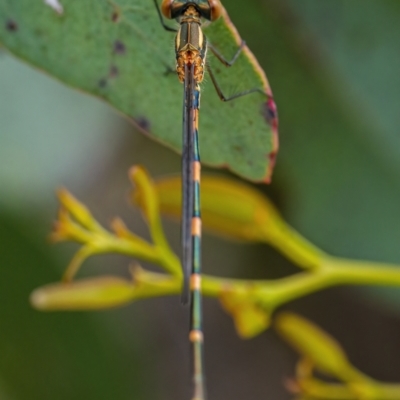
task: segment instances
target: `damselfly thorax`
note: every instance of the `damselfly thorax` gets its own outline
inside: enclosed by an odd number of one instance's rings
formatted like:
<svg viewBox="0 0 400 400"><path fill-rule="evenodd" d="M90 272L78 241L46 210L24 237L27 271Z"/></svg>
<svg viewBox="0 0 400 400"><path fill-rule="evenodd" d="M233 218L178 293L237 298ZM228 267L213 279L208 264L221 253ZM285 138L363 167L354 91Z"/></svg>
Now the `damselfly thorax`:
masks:
<svg viewBox="0 0 400 400"><path fill-rule="evenodd" d="M196 83L199 83L203 80L205 68L205 61L207 48L206 39L201 28L201 16L194 6L189 6L179 20L180 24L179 30L176 36L175 44L176 58L177 61L176 68L179 80L183 82L185 78L185 65L194 66L194 78Z"/></svg>

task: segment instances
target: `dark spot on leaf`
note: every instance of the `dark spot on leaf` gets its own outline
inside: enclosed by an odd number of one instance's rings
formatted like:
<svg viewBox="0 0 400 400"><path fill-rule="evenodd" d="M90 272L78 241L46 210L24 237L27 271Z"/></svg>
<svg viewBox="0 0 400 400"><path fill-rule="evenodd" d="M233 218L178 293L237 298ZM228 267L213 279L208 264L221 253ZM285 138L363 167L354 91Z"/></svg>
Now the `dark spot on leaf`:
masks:
<svg viewBox="0 0 400 400"><path fill-rule="evenodd" d="M142 129L146 131L149 131L151 126L150 121L146 118L142 116L143 117L133 118L133 119L136 125L137 125Z"/></svg>
<svg viewBox="0 0 400 400"><path fill-rule="evenodd" d="M117 39L114 43L113 50L114 54L118 54L122 55L125 54L126 50L126 46L125 45L122 41L118 40Z"/></svg>
<svg viewBox="0 0 400 400"><path fill-rule="evenodd" d="M98 86L103 89L104 88L107 86L107 79L105 78L103 78L98 81Z"/></svg>
<svg viewBox="0 0 400 400"><path fill-rule="evenodd" d="M18 25L14 20L8 19L6 23L6 29L11 32L16 32L18 29Z"/></svg>
<svg viewBox="0 0 400 400"><path fill-rule="evenodd" d="M110 67L109 76L111 78L116 78L119 74L119 70L117 66L113 65Z"/></svg>
<svg viewBox="0 0 400 400"><path fill-rule="evenodd" d="M263 108L262 111L263 115L273 129L277 129L278 122L276 105L272 98L269 98L267 102L263 104Z"/></svg>
<svg viewBox="0 0 400 400"><path fill-rule="evenodd" d="M120 18L120 12L116 10L112 13L111 18L112 22L117 23L119 22Z"/></svg>

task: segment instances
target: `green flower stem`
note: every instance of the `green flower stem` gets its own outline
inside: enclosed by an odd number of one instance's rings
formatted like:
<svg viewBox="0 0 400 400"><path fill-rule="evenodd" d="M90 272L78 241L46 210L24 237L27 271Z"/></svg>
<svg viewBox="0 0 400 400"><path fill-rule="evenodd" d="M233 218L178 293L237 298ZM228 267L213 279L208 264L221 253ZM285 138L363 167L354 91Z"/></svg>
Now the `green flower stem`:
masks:
<svg viewBox="0 0 400 400"><path fill-rule="evenodd" d="M149 228L153 242L159 248L171 253L170 247L165 237L162 225L160 212L159 201L153 181L147 171L143 167L135 166L130 169L129 173L131 180L136 187L136 194L141 196L141 200L142 210L148 223Z"/></svg>
<svg viewBox="0 0 400 400"><path fill-rule="evenodd" d="M88 247L90 246L82 246L74 256L70 262L68 266L64 272L62 279L63 282L70 282L76 274L78 271L80 267L87 258L94 254L93 250Z"/></svg>
<svg viewBox="0 0 400 400"><path fill-rule="evenodd" d="M135 267L132 273L134 279L135 291L132 300L136 300L155 297L173 295L181 293L182 287L182 278L171 277L165 274L155 273L147 271L140 267Z"/></svg>
<svg viewBox="0 0 400 400"><path fill-rule="evenodd" d="M399 265L365 261L360 261L329 257L324 262L325 269L330 271L331 276L337 280L339 284L373 285L390 286L400 286L400 272Z"/></svg>
<svg viewBox="0 0 400 400"><path fill-rule="evenodd" d="M297 298L328 287L339 285L375 285L396 286L400 286L400 271L397 265L390 266L378 263L356 261L330 257L326 257L323 261L321 268L310 273L302 273L274 281L269 281L269 287L264 289L266 292L264 297L268 299L268 303L277 306Z"/></svg>
<svg viewBox="0 0 400 400"><path fill-rule="evenodd" d="M304 272L276 280L264 280L256 281L218 278L204 275L202 281L202 289L205 296L218 297L226 291L243 296L244 293L251 300L266 307L271 311L279 306L295 299L332 286L343 285L375 285L400 286L400 270L395 266L389 266L377 263L355 261L328 257L323 260L321 267L311 272ZM146 272L146 274L142 274L140 281L151 287L151 296L175 295L181 292L181 277L169 277L162 274ZM146 291L141 291L141 295L146 294Z"/></svg>
<svg viewBox="0 0 400 400"><path fill-rule="evenodd" d="M274 308L295 299L312 293L325 288L340 285L371 285L400 286L400 271L398 266L378 263L356 261L326 256L322 261L320 268L313 271L296 274L286 278L266 282L261 290L258 294L262 303L270 308Z"/></svg>
<svg viewBox="0 0 400 400"><path fill-rule="evenodd" d="M168 248L160 248L149 243L137 237L133 240L116 237L105 231L102 235L91 234L86 245L81 248L72 259L63 276L63 281L68 282L72 280L78 271L81 265L88 257L96 254L113 253L122 254L144 260L160 266L167 272L180 279L182 278L182 273L179 260L175 254Z"/></svg>
<svg viewBox="0 0 400 400"><path fill-rule="evenodd" d="M308 270L318 268L326 254L321 250L306 239L293 229L281 219L275 221L275 225L273 231L270 226L265 226L264 239L265 242L273 246L295 264L295 265Z"/></svg>
<svg viewBox="0 0 400 400"><path fill-rule="evenodd" d="M319 399L328 400L356 400L357 398L353 391L346 385L340 384L331 384L327 383L314 379L308 379L301 382L300 386L305 394L315 400Z"/></svg>
<svg viewBox="0 0 400 400"><path fill-rule="evenodd" d="M155 246L139 238L140 242L134 242L130 240L121 238L116 238L112 235L108 234L105 238L105 242L102 246L105 252L113 252L130 256L153 263L162 267L167 272L178 278L182 278L182 271L180 266L180 262L176 255L169 248Z"/></svg>
<svg viewBox="0 0 400 400"><path fill-rule="evenodd" d="M338 384L326 383L316 379L306 379L299 382L302 392L313 399L328 400L357 400L361 399L376 400L398 400L400 397L400 385L396 384L388 384L377 382L376 381L374 387L359 385L358 387L346 384Z"/></svg>
<svg viewBox="0 0 400 400"><path fill-rule="evenodd" d="M398 384L382 384L380 385L380 389L382 396L382 400L396 400L400 399L400 385Z"/></svg>

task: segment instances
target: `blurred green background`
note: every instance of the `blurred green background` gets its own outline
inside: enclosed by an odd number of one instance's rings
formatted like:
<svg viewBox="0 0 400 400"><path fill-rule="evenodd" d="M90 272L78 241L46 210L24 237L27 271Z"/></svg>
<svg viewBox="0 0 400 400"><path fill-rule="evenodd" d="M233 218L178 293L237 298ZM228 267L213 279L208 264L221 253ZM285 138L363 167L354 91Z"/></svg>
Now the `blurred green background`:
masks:
<svg viewBox="0 0 400 400"><path fill-rule="evenodd" d="M16 60L4 51L0 53L0 399L14 400L37 399L188 399L188 350L186 340L187 317L177 298L149 300L115 310L92 313L40 313L31 309L28 302L29 293L36 287L59 279L75 248L71 245L49 246L47 236L57 209L54 192L57 187L65 186L88 205L102 223L107 224L114 215L121 215L135 232L148 237L139 213L129 206L127 170L132 164L143 163L155 176L180 171L179 156L142 136L106 105L93 98L75 92ZM400 263L400 114L398 110L400 102L400 3L396 0L246 0L226 0L224 4L236 26L266 71L275 96L280 118L280 151L272 185L259 188L269 194L289 222L309 239L328 252L340 256ZM341 342L355 365L377 379L400 381L400 323L399 318L400 290L335 288L307 297L287 306L317 322ZM234 400L271 398L281 400L293 398L285 391L284 380L293 375L295 356L271 330L250 341L241 341L234 331L232 322L215 301L205 300L206 362L209 398ZM239 245L204 235L204 265L207 272L217 275L258 278L279 277L295 271L294 267L275 252L262 245ZM80 276L108 273L126 275L130 259L107 256L91 259L84 267ZM166 221L168 236L175 249L179 250L179 227Z"/></svg>

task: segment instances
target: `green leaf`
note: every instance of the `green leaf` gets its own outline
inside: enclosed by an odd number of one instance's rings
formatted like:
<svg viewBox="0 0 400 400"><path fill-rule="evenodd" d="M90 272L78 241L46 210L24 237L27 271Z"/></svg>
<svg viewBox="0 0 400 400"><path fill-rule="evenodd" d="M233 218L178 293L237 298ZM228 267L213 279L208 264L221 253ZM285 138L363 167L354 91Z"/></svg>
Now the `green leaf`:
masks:
<svg viewBox="0 0 400 400"><path fill-rule="evenodd" d="M173 34L166 32L160 24L153 2L149 0L119 3L109 0L95 1L64 2L62 12L51 7L43 2L0 0L0 42L16 55L57 78L67 84L85 91L105 100L132 120L145 133L177 151L181 149L182 87L175 74L166 74L167 68L174 66ZM204 92L200 120L202 161L210 165L227 167L239 175L252 180L269 180L277 147L276 128L270 125L272 104L261 93L255 93L228 103L221 102L212 86L211 80L207 79L203 86ZM247 47L232 68L225 68L210 55L209 61L225 94L230 95L240 91L256 87L263 88L270 94L269 86L262 71ZM205 29L206 35L228 60L235 54L240 40L228 17L225 15Z"/></svg>

